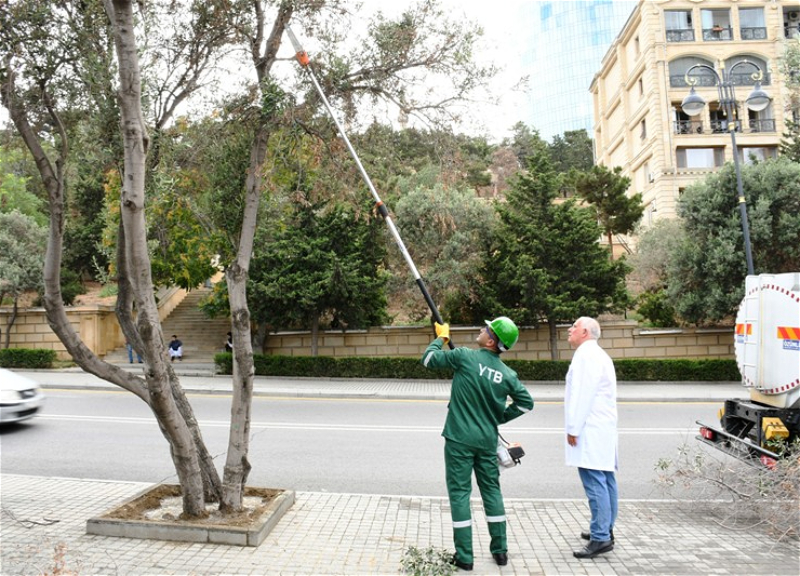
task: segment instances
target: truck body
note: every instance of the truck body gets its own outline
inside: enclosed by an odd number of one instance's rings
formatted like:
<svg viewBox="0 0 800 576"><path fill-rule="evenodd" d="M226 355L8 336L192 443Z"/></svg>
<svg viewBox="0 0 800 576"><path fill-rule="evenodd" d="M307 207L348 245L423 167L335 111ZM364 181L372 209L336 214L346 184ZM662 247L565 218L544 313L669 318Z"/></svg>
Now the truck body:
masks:
<svg viewBox="0 0 800 576"><path fill-rule="evenodd" d="M739 307L735 327L735 354L743 385L751 391L749 400L727 400L720 412L720 429L698 422L701 426L699 440L744 460L759 462L770 467L780 456L779 445L800 438L800 273L747 275L744 297Z"/></svg>

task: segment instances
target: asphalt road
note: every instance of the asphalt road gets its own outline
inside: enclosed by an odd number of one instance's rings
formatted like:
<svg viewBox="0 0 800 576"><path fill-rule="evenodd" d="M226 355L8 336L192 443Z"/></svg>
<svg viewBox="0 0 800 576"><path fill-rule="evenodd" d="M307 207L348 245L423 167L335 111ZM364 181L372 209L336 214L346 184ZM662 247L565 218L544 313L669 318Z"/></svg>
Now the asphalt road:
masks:
<svg viewBox="0 0 800 576"><path fill-rule="evenodd" d="M253 405L250 484L319 492L445 496L442 427L446 413L446 401L322 399L280 399L255 397ZM45 412L25 424L0 428L0 465L3 473L148 482L176 481L167 445L146 405L128 393L114 390L48 390ZM675 456L682 443L695 444L695 419L715 420L719 402L685 403L620 402L620 497L630 499L657 498L664 496L654 484L658 459ZM521 466L504 472L501 479L505 497L582 498L583 493L576 470L563 465L563 404L538 402L533 412L503 427L502 432L507 440L521 442L527 453ZM221 471L227 442L230 398L223 395L189 394L204 435Z"/></svg>

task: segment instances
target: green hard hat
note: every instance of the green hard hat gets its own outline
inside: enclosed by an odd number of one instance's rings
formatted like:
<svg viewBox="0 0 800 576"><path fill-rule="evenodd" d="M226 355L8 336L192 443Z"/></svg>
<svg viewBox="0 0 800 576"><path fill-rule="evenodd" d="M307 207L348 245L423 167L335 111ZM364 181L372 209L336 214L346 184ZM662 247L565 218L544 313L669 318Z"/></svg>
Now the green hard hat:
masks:
<svg viewBox="0 0 800 576"><path fill-rule="evenodd" d="M501 316L491 321L485 320L486 324L497 337L500 341L497 347L502 351L510 350L517 342L519 335L519 330L513 321L507 317Z"/></svg>

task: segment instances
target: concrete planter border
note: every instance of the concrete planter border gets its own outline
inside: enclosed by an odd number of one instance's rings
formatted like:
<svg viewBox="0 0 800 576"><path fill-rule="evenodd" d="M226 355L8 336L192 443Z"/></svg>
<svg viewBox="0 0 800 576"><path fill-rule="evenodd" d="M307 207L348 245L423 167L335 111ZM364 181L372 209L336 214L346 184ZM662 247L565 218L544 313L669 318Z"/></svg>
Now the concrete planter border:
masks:
<svg viewBox="0 0 800 576"><path fill-rule="evenodd" d="M295 491L278 489L264 512L248 526L226 526L178 521L172 522L162 520L156 521L120 519L113 517L115 513L141 499L145 498L163 485L156 485L146 489L120 504L98 516L87 520L86 533L96 535L132 538L220 544L255 547L260 545L295 502Z"/></svg>

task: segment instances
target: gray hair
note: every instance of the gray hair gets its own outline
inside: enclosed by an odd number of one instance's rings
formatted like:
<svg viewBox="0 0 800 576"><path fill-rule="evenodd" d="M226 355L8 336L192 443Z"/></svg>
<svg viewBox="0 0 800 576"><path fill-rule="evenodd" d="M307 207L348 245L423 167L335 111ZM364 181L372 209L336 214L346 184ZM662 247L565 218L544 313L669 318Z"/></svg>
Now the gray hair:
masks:
<svg viewBox="0 0 800 576"><path fill-rule="evenodd" d="M597 341L601 336L601 329L599 323L594 318L588 317L582 317L578 319L581 323L583 328L587 329L591 338Z"/></svg>

